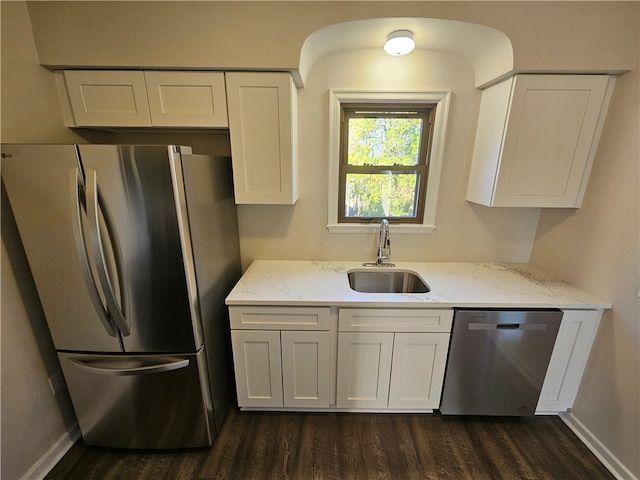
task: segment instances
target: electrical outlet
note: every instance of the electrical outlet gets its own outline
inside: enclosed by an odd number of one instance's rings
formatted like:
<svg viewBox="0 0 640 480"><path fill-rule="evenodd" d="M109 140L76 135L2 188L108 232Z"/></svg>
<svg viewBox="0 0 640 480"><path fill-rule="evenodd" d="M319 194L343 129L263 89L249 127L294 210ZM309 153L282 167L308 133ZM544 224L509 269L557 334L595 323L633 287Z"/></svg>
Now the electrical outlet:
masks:
<svg viewBox="0 0 640 480"><path fill-rule="evenodd" d="M49 377L49 383L53 394L55 395L62 389L66 386L64 378L62 372L59 370Z"/></svg>

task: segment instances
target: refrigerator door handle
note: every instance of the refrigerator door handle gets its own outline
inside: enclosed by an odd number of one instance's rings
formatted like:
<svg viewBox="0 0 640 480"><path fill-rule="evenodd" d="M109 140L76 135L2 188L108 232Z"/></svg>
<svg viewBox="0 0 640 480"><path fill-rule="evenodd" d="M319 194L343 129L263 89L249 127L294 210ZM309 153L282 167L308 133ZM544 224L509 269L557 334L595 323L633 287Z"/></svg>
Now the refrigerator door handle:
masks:
<svg viewBox="0 0 640 480"><path fill-rule="evenodd" d="M79 194L79 188L81 184L79 168L75 168L70 171L71 209L72 228L76 248L82 269L82 275L85 281L90 298L94 306L100 320L108 334L113 337L116 337L117 333L107 311L104 306L100 297L95 279L91 272L88 259L86 246L82 235L81 218L81 206Z"/></svg>
<svg viewBox="0 0 640 480"><path fill-rule="evenodd" d="M98 276L108 308L111 317L123 336L130 336L130 329L125 317L116 299L112 285L107 272L107 268L99 222L100 218L99 195L97 176L96 171L90 168L85 168L86 184L86 200L87 216L94 259Z"/></svg>
<svg viewBox="0 0 640 480"><path fill-rule="evenodd" d="M118 376L153 374L161 373L185 368L189 365L189 358L163 358L161 363L154 363L150 361L125 359L121 361L117 359L113 360L105 360L77 357L75 358L68 358L68 361L79 367L92 372L96 374ZM126 366L127 362L129 362L130 366Z"/></svg>

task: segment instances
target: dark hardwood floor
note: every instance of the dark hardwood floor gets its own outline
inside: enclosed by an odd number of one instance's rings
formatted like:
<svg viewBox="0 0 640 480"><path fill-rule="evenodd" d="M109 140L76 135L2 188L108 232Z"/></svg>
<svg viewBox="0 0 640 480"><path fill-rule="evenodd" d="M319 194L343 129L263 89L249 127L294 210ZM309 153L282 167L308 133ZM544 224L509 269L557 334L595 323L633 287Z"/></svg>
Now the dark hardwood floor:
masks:
<svg viewBox="0 0 640 480"><path fill-rule="evenodd" d="M495 417L446 417L436 414L288 413L248 413L232 410L212 448L163 452L125 451L90 447L78 441L46 478L46 480L185 480L236 479L240 480L383 479L405 480L416 479L468 479L593 480L614 478L558 417L509 418Z"/></svg>

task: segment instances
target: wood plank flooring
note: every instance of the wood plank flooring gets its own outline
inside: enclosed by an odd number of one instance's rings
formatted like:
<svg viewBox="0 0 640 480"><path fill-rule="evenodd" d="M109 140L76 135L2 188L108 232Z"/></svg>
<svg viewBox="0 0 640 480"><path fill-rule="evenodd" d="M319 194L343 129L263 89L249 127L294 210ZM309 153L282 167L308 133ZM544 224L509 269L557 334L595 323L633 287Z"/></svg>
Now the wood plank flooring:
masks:
<svg viewBox="0 0 640 480"><path fill-rule="evenodd" d="M410 480L414 479L531 480L593 480L614 478L558 417L509 418L499 417L444 417L438 414L286 413L245 413L232 409L212 448L162 452L127 451L90 447L78 441L46 478L46 480L271 480L372 480L377 479Z"/></svg>

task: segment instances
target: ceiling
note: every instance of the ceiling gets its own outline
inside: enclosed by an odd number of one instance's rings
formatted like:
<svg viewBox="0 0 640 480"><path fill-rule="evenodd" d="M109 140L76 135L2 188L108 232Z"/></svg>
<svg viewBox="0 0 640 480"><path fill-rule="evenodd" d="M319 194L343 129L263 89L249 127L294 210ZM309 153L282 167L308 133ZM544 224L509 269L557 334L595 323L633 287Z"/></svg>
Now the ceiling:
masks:
<svg viewBox="0 0 640 480"><path fill-rule="evenodd" d="M299 70L303 83L312 64L324 56L347 50L356 49L382 48L388 34L396 30L412 30L417 49L423 49L441 52L461 57L470 63L476 75L476 85L482 85L513 70L513 51L511 43L507 36L498 30L485 26L466 22L428 18L380 18L354 21L336 24L320 29L309 35L302 46Z"/></svg>

